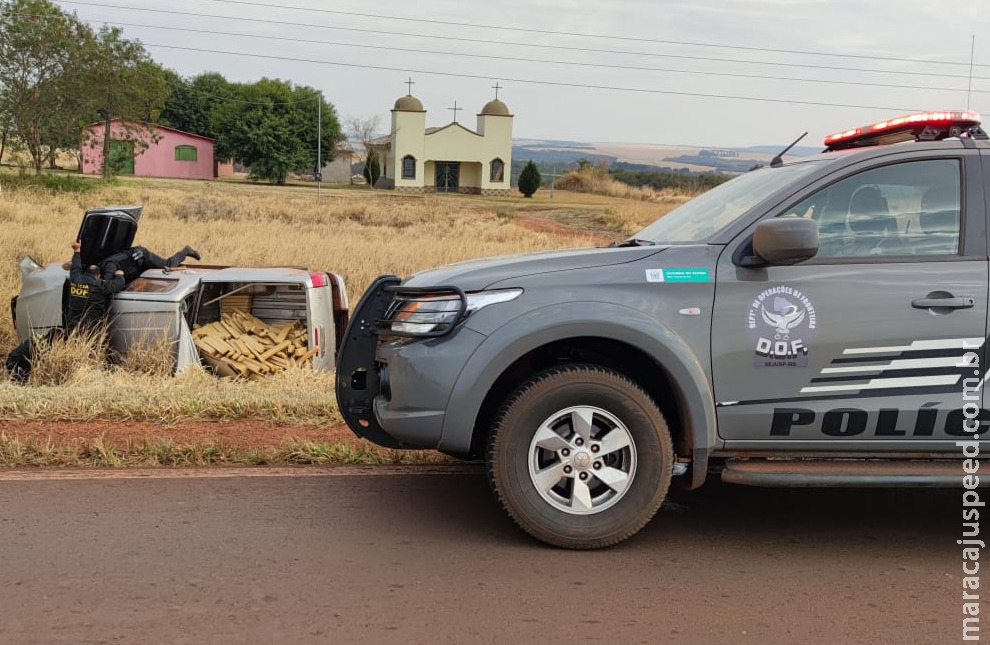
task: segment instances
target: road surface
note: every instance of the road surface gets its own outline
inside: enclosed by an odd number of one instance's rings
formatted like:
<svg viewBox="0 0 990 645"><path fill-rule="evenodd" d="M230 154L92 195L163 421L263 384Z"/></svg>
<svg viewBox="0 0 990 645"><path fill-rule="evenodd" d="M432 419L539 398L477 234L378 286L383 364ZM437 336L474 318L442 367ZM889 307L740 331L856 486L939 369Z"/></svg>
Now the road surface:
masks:
<svg viewBox="0 0 990 645"><path fill-rule="evenodd" d="M637 536L617 548L595 552L570 552L542 546L517 530L496 506L479 471L439 472L377 469L372 471L302 469L297 471L180 471L177 477L131 470L96 478L63 471L0 475L0 643L549 643L949 643L961 639L960 491L801 491L717 487L663 512Z"/></svg>

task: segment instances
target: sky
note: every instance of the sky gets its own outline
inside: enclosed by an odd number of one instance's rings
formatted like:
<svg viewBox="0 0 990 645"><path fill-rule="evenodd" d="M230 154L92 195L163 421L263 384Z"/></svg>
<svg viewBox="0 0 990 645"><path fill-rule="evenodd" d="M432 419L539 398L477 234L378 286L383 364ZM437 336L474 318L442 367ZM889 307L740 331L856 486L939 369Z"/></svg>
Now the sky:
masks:
<svg viewBox="0 0 990 645"><path fill-rule="evenodd" d="M787 144L809 131L801 145L819 146L825 135L916 111L972 109L990 116L990 6L981 12L979 0L946 3L917 0L598 0L502 0L496 3L465 0L342 2L327 0L172 0L168 3L144 0L54 0L89 23L120 25L126 37L140 40L157 62L187 77L214 70L233 81L250 82L266 76L320 89L341 117L367 118L378 113L386 133L394 100L408 92L407 79L413 79L412 93L423 102L429 127L450 123L456 100L458 120L469 127L500 84L499 96L513 112L515 138L726 147Z"/></svg>

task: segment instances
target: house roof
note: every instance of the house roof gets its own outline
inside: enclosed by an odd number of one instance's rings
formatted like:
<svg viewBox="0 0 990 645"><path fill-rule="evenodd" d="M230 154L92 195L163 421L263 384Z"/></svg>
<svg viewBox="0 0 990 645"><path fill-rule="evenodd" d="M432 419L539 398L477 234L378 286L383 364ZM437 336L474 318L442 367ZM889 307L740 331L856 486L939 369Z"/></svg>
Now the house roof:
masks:
<svg viewBox="0 0 990 645"><path fill-rule="evenodd" d="M140 124L152 127L157 130L163 130L180 134L208 141L214 143L213 139L205 136L183 131L173 128L156 124L151 124L141 121L132 121L132 123ZM101 121L87 125L84 129L90 129L96 126L101 126L105 123ZM111 119L111 123L121 122L120 118Z"/></svg>

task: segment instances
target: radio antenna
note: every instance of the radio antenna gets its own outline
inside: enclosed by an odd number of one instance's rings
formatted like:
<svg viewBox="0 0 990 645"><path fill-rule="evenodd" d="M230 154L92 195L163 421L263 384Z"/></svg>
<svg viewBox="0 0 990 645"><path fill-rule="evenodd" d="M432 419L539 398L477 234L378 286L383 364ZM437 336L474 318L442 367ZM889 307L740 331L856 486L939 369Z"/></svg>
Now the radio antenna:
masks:
<svg viewBox="0 0 990 645"><path fill-rule="evenodd" d="M806 136L807 136L808 132L805 132L793 142L771 160L770 167L773 168L779 167L783 165L783 161L782 157L792 148L798 143Z"/></svg>

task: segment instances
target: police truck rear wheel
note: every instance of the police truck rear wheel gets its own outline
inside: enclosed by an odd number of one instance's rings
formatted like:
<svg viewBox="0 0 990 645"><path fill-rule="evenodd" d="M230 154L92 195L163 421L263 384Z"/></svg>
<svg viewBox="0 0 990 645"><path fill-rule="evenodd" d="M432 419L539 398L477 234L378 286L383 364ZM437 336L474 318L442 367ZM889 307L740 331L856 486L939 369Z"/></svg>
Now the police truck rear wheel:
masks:
<svg viewBox="0 0 990 645"><path fill-rule="evenodd" d="M557 546L582 549L602 548L618 543L640 530L655 515L669 487L673 462L672 443L665 420L651 397L632 381L617 372L592 365L574 365L550 369L530 379L511 395L496 417L488 448L488 472L493 491L505 510L521 528L538 539Z"/></svg>

